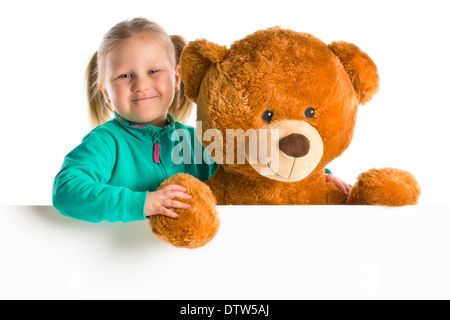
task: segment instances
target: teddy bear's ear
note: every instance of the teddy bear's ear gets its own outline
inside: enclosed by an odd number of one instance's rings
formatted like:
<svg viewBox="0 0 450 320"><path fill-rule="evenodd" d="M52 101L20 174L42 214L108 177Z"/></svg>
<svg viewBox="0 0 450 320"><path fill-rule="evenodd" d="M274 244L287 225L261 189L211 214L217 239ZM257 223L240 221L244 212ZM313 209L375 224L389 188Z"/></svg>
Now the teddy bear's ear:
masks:
<svg viewBox="0 0 450 320"><path fill-rule="evenodd" d="M221 46L203 39L189 42L183 50L180 58L181 72L182 77L185 87L185 93L186 97L193 101L196 101L202 81L207 71L213 63L221 62L224 58L227 50L225 46Z"/></svg>
<svg viewBox="0 0 450 320"><path fill-rule="evenodd" d="M363 104L371 100L374 94L376 94L379 88L379 78L377 68L375 64L369 56L358 48L356 45L342 41L336 41L327 46L337 56L344 67L353 85L360 103Z"/></svg>

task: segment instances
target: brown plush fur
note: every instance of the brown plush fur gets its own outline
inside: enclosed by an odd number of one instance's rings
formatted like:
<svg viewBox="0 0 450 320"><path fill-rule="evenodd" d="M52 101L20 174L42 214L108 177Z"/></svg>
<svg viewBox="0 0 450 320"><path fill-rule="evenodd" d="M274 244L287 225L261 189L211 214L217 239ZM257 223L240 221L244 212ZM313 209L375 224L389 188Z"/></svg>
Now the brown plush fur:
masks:
<svg viewBox="0 0 450 320"><path fill-rule="evenodd" d="M176 219L171 218L161 215L150 216L149 222L153 232L156 235L162 240L171 244L177 247L194 248L200 247L206 244L214 237L218 230L220 223L215 207L216 203L215 198L208 186L189 174L180 173L166 180L160 185L159 189L170 184L177 184L183 186L187 189L186 193L193 196L191 200L178 200L181 202L190 203L191 207L188 211L180 209L170 209L180 216Z"/></svg>
<svg viewBox="0 0 450 320"><path fill-rule="evenodd" d="M372 169L363 173L358 177L357 182L351 191L346 204L365 205L402 206L416 204L420 193L420 187L413 175L406 171L392 168L386 168L382 169Z"/></svg>
<svg viewBox="0 0 450 320"><path fill-rule="evenodd" d="M159 218L167 222L159 228L153 227L154 231L167 241L175 245L193 247L182 239L192 242L194 230L201 229L194 242L204 244L217 232L218 222L214 207L215 202L210 195L208 185L220 205L240 205L257 204L266 205L315 204L370 204L392 206L416 204L420 193L418 183L409 172L390 168L378 170L374 169L360 175L348 199L331 183L326 182L325 166L345 151L352 140L359 104L366 104L379 89L379 79L376 66L369 56L355 45L341 41L327 45L312 35L279 28L273 28L257 32L233 43L229 49L205 40L193 41L186 46L181 57L181 72L186 88L187 97L197 103L197 120L202 122L202 132L215 127L225 138L227 129L257 130L265 128L267 124L261 117L267 109L274 113L271 123L307 123L319 134L323 147L323 153L314 169L302 180L290 182L279 181L260 174L247 161L243 164L237 164L237 146L245 140L238 141L234 144L233 157L227 158L227 145L222 141L224 154L214 154L215 159L223 162L214 176L204 184L192 180L185 184L183 175L171 178L171 183L181 184L193 191L195 207L179 216L188 215L190 220ZM304 111L311 106L315 108L314 118L307 118ZM206 231L211 222L211 230ZM233 164L226 160L234 160ZM196 187L189 187L191 183Z"/></svg>

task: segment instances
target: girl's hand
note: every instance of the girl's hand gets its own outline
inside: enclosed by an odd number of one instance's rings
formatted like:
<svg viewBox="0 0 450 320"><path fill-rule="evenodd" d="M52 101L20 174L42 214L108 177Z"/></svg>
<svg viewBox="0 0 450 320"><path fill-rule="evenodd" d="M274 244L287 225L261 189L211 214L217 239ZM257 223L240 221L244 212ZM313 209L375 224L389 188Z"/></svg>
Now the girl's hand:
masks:
<svg viewBox="0 0 450 320"><path fill-rule="evenodd" d="M352 185L346 183L331 174L327 174L326 179L327 182L331 182L335 184L338 189L345 195L348 196L351 188L352 188Z"/></svg>
<svg viewBox="0 0 450 320"><path fill-rule="evenodd" d="M177 214L167 208L185 209L189 209L191 205L174 200L175 198L188 200L192 198L192 196L185 193L187 189L179 185L172 184L174 185L168 185L154 192L148 192L145 207L145 216L158 215L164 215L173 218L178 218L178 214Z"/></svg>

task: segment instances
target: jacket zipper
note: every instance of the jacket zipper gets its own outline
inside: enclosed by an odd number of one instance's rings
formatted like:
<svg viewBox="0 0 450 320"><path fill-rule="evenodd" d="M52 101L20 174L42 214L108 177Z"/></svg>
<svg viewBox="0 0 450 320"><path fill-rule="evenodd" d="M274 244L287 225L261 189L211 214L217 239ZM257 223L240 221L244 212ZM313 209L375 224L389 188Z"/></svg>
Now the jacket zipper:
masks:
<svg viewBox="0 0 450 320"><path fill-rule="evenodd" d="M153 159L155 163L160 163L162 166L163 167L166 179L168 178L167 170L165 166L162 162L160 158L160 133L159 131L155 133L154 143L153 154Z"/></svg>
<svg viewBox="0 0 450 320"><path fill-rule="evenodd" d="M153 156L153 161L156 163L160 163L160 149L159 136L159 132L156 132L154 141Z"/></svg>

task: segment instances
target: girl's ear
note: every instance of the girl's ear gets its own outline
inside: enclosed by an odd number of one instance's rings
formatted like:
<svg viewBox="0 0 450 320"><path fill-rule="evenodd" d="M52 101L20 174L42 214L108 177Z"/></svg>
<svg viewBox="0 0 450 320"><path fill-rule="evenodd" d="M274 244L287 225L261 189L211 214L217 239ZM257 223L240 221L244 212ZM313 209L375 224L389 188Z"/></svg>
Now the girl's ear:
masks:
<svg viewBox="0 0 450 320"><path fill-rule="evenodd" d="M182 77L185 87L185 93L186 97L194 102L196 102L199 92L201 84L206 73L212 64L220 62L224 59L227 50L225 46L221 46L203 39L193 41L187 44L183 50L180 58L181 72Z"/></svg>
<svg viewBox="0 0 450 320"><path fill-rule="evenodd" d="M347 73L352 83L357 95L358 100L362 104L368 103L379 88L379 78L377 68L375 64L369 56L358 48L356 45L342 41L336 41L327 46L339 59Z"/></svg>
<svg viewBox="0 0 450 320"><path fill-rule="evenodd" d="M98 86L103 96L105 102L107 103L111 103L111 101L109 97L109 95L103 83L102 82L98 82Z"/></svg>

